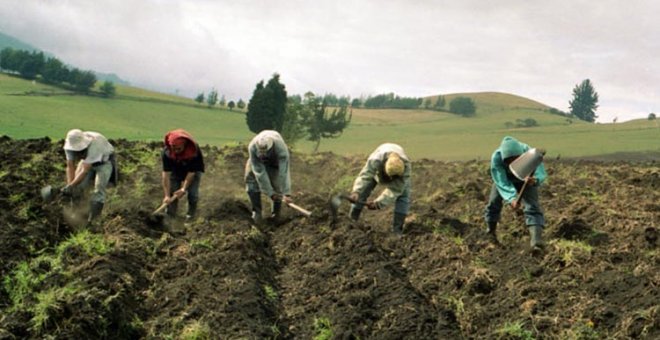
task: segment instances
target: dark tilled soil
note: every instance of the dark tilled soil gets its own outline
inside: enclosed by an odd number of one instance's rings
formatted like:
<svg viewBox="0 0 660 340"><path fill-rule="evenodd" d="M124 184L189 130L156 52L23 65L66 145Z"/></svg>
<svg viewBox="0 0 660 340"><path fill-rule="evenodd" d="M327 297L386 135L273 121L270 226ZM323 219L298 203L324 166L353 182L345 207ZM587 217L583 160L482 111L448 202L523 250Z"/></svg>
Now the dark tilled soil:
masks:
<svg viewBox="0 0 660 340"><path fill-rule="evenodd" d="M332 223L326 205L332 194L346 191L365 160L328 154L308 155L294 154L292 165L295 203L313 211L312 218L302 217L286 207L282 219L254 226L249 219L249 204L242 185L246 146L231 148L204 147L207 169L202 181L201 216L188 222L151 215L162 199L157 143L115 141L122 175L119 187L111 188L102 219L91 227L83 224L84 214L63 197L45 203L38 192L45 184L60 185L65 173L62 141L38 140L16 141L0 137L0 273L4 279L0 295L0 339L84 338L149 339L239 338L440 339L596 339L605 338L660 339L658 225L660 218L660 170L656 159L646 162L546 161L549 179L540 192L548 223L544 232L545 250L531 253L523 216L505 207L499 229L499 245L483 235L483 212L490 186L487 162L414 161L413 205L401 238L390 232L392 210L364 211L360 223L347 220L348 203L342 203L338 223ZM43 260L57 253L65 242L86 229L111 245L106 253L91 253L82 246L67 248L59 263ZM15 298L23 267L37 279L24 285L22 301Z"/></svg>

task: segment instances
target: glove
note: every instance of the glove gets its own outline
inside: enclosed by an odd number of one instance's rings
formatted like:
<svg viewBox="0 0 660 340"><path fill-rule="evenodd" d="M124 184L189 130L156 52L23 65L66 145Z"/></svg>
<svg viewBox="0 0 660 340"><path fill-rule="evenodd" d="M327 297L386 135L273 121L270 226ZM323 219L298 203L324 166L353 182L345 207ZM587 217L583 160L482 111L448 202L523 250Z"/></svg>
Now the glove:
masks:
<svg viewBox="0 0 660 340"><path fill-rule="evenodd" d="M380 209L380 207L378 203L374 201L368 201L366 204L367 208L371 210L376 210Z"/></svg>

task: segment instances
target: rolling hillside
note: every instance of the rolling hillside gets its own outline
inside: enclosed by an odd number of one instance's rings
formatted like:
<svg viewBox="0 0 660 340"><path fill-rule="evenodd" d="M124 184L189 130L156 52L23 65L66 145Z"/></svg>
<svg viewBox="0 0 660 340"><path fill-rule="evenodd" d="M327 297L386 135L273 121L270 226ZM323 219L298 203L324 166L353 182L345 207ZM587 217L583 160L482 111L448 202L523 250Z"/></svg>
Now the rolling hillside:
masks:
<svg viewBox="0 0 660 340"><path fill-rule="evenodd" d="M657 142L660 132L657 121L638 120L617 124L592 124L549 113L549 106L511 94L494 93L467 93L446 95L447 100L460 95L472 98L477 106L477 115L471 118L463 118L450 113L421 110L353 109L353 122L340 138L322 141L320 151L330 151L340 154L367 154L380 143L388 141L402 144L413 158L427 158L445 160L487 159L504 135L512 135L531 145L546 147L550 157L591 157L616 153L617 158L638 157L657 159L660 149ZM153 92L133 87L117 86L117 97L109 99L99 97L75 95L61 89L0 74L0 134L20 139L48 136L57 140L62 139L68 129L75 128L100 131L111 138L122 138L130 140L159 140L166 131L175 128L185 128L195 135L200 143L214 145L247 143L253 134L246 127L244 112L216 108L210 109L187 98ZM534 119L539 126L528 128L512 128L516 120ZM300 141L294 147L307 153L312 150L312 142Z"/></svg>

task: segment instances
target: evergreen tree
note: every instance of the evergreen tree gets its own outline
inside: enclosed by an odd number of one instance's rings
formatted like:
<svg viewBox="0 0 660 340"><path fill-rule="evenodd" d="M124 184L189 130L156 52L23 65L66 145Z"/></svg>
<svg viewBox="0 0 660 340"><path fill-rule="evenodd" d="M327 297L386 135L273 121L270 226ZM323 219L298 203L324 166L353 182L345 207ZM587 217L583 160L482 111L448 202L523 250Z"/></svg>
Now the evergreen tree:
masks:
<svg viewBox="0 0 660 340"><path fill-rule="evenodd" d="M208 93L206 101L208 105L208 107L212 107L217 104L218 100L218 94L216 90L214 89L213 89Z"/></svg>
<svg viewBox="0 0 660 340"><path fill-rule="evenodd" d="M249 102L246 117L247 124L251 132L258 133L267 129L275 130L281 132L284 124L284 115L286 111L287 95L284 85L279 82L279 75L275 73L264 87L263 80L258 83Z"/></svg>
<svg viewBox="0 0 660 340"><path fill-rule="evenodd" d="M573 99L569 101L570 113L579 119L589 122L594 122L596 117L595 111L598 107L598 95L595 90L589 79L587 79L573 89Z"/></svg>
<svg viewBox="0 0 660 340"><path fill-rule="evenodd" d="M227 105L231 112L232 109L233 111L233 109L236 105L234 101L229 101Z"/></svg>

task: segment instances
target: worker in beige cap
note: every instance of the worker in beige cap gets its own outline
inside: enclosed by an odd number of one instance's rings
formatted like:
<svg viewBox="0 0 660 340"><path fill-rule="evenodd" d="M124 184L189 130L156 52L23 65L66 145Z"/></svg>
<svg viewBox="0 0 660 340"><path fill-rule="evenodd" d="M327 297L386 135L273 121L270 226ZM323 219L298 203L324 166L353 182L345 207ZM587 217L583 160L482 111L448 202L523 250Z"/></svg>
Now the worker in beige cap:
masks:
<svg viewBox="0 0 660 340"><path fill-rule="evenodd" d="M279 218L281 211L282 203L291 203L290 155L287 146L282 137L277 131L271 130L263 130L253 138L248 147L249 157L246 164L245 175L246 190L252 206L252 218L254 222L259 223L262 221L262 214L261 193L263 193L272 200L272 211L271 218L275 219Z"/></svg>
<svg viewBox="0 0 660 340"><path fill-rule="evenodd" d="M401 146L390 143L386 143L379 146L368 158L366 163L355 180L350 197L352 203L349 216L354 220L358 220L363 207L366 205L368 209L374 210L381 209L395 202L392 230L396 234L402 234L405 218L409 211L411 190L411 162ZM375 200L367 200L378 183L386 187Z"/></svg>
<svg viewBox="0 0 660 340"><path fill-rule="evenodd" d="M106 198L106 188L109 182L116 183L116 165L113 147L104 136L97 132L74 129L67 132L64 147L66 158L66 186L62 188L62 193L66 195L73 195L81 192L92 183L94 187L90 199L88 222L91 222L101 214Z"/></svg>

